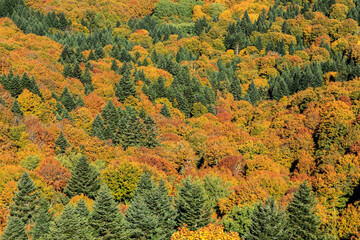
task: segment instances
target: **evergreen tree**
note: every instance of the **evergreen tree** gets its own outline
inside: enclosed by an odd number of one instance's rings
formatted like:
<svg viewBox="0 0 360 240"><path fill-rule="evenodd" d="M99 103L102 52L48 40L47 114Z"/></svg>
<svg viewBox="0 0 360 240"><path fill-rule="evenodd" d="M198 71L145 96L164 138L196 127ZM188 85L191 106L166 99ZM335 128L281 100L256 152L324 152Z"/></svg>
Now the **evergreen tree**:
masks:
<svg viewBox="0 0 360 240"><path fill-rule="evenodd" d="M86 218L83 217L78 214L74 205L70 204L64 207L64 209L61 216L56 219L52 224L50 228L50 233L47 239L60 240L65 240L63 239L72 240L82 239L87 240L95 240L94 233L88 222Z"/></svg>
<svg viewBox="0 0 360 240"><path fill-rule="evenodd" d="M72 74L72 69L71 64L67 63L64 65L63 74L63 75L66 79L66 77L70 77Z"/></svg>
<svg viewBox="0 0 360 240"><path fill-rule="evenodd" d="M139 239L169 239L175 230L175 211L171 205L171 200L168 196L168 192L163 181L162 180L158 186L153 182L148 173L144 173L139 180L137 187L130 206L127 211L126 219L129 224L129 228L132 233L132 237Z"/></svg>
<svg viewBox="0 0 360 240"><path fill-rule="evenodd" d="M84 86L88 84L92 84L92 79L91 74L89 68L86 68L84 74L81 75L80 80Z"/></svg>
<svg viewBox="0 0 360 240"><path fill-rule="evenodd" d="M107 186L103 185L100 189L94 203L94 207L89 219L89 223L94 230L95 234L98 239L128 239L128 235L126 223L123 215L119 211L113 198Z"/></svg>
<svg viewBox="0 0 360 240"><path fill-rule="evenodd" d="M314 195L311 191L311 188L305 180L300 186L297 192L295 192L292 200L287 207L289 227L292 240L293 239L322 239L322 234L319 229L321 224L320 217L316 215L316 211L315 208L317 203Z"/></svg>
<svg viewBox="0 0 360 240"><path fill-rule="evenodd" d="M153 148L159 145L159 143L157 139L158 132L158 128L156 123L150 115L147 115L144 120L144 127L145 133L144 146L149 148Z"/></svg>
<svg viewBox="0 0 360 240"><path fill-rule="evenodd" d="M275 51L275 45L273 40L272 39L267 43L266 47L265 51L266 49L266 53L268 53L270 51Z"/></svg>
<svg viewBox="0 0 360 240"><path fill-rule="evenodd" d="M119 67L117 62L115 59L112 61L111 70L116 72L117 71Z"/></svg>
<svg viewBox="0 0 360 240"><path fill-rule="evenodd" d="M101 114L104 120L104 123L106 127L104 133L105 139L114 139L114 134L119 123L119 114L115 106L111 100L109 100L105 107L103 109Z"/></svg>
<svg viewBox="0 0 360 240"><path fill-rule="evenodd" d="M233 99L238 101L242 99L242 88L239 80L236 75L235 75L232 80L230 87L230 92L233 96L235 98Z"/></svg>
<svg viewBox="0 0 360 240"><path fill-rule="evenodd" d="M64 193L71 198L76 195L84 194L90 198L95 198L96 194L100 187L100 181L99 174L94 167L90 166L86 156L82 156L78 161L75 167L71 173L71 177L68 181L68 186L64 189Z"/></svg>
<svg viewBox="0 0 360 240"><path fill-rule="evenodd" d="M253 80L249 86L246 96L245 96L248 101L252 104L254 105L257 101L261 100L261 97L257 87L256 86L254 82Z"/></svg>
<svg viewBox="0 0 360 240"><path fill-rule="evenodd" d="M85 105L85 104L81 96L82 95L79 95L76 101L76 105L82 107L86 106Z"/></svg>
<svg viewBox="0 0 360 240"><path fill-rule="evenodd" d="M178 215L177 218L177 223L179 227L183 224L186 224L190 230L196 230L210 223L210 219L211 211L210 207L206 201L206 198L204 190L201 185L191 182L190 178L188 178L183 182L184 186L180 188L176 202L176 207Z"/></svg>
<svg viewBox="0 0 360 240"><path fill-rule="evenodd" d="M258 36L256 40L254 46L259 50L257 51L261 51L263 48L263 44L261 36Z"/></svg>
<svg viewBox="0 0 360 240"><path fill-rule="evenodd" d="M2 235L2 240L27 240L28 238L25 231L25 225L23 221L20 218L12 216L10 217L9 218L5 230Z"/></svg>
<svg viewBox="0 0 360 240"><path fill-rule="evenodd" d="M133 81L130 77L130 73L127 71L126 71L120 81L119 81L115 90L115 94L117 98L118 98L120 102L124 102L125 99L130 96L134 96L135 98L136 92L135 85Z"/></svg>
<svg viewBox="0 0 360 240"><path fill-rule="evenodd" d="M99 114L97 114L93 122L92 127L92 135L97 137L102 140L106 139L105 138L104 129L104 124Z"/></svg>
<svg viewBox="0 0 360 240"><path fill-rule="evenodd" d="M284 56L287 53L284 39L282 39L282 40L278 42L276 49L277 52L281 54L280 55Z"/></svg>
<svg viewBox="0 0 360 240"><path fill-rule="evenodd" d="M69 112L75 109L76 107L76 102L73 96L67 87L65 87L61 95L60 99L62 103Z"/></svg>
<svg viewBox="0 0 360 240"><path fill-rule="evenodd" d="M280 240L284 239L285 240L289 239L289 237L286 223L285 214L277 205L274 199L268 198L264 204L260 203L256 206L251 217L252 222L248 229L248 231L244 239L247 240L271 240L273 239Z"/></svg>
<svg viewBox="0 0 360 240"><path fill-rule="evenodd" d="M66 149L71 146L70 145L68 142L68 141L64 135L62 131L61 131L58 137L55 142L55 148L60 148L60 152L61 154L65 153Z"/></svg>
<svg viewBox="0 0 360 240"><path fill-rule="evenodd" d="M43 198L42 198L39 203L38 210L37 208L37 213L34 220L34 226L31 233L32 239L42 239L49 233L50 229L50 223L52 218L52 214L49 213L49 206L45 199Z"/></svg>
<svg viewBox="0 0 360 240"><path fill-rule="evenodd" d="M19 116L23 116L23 113L21 109L20 105L17 100L16 97L12 105L11 110L15 115Z"/></svg>
<svg viewBox="0 0 360 240"><path fill-rule="evenodd" d="M296 51L294 42L292 41L289 46L289 54L291 55L295 54L295 50Z"/></svg>
<svg viewBox="0 0 360 240"><path fill-rule="evenodd" d="M164 104L161 109L160 111L160 115L161 114L166 117L170 118L171 116L170 110L169 109L166 104Z"/></svg>

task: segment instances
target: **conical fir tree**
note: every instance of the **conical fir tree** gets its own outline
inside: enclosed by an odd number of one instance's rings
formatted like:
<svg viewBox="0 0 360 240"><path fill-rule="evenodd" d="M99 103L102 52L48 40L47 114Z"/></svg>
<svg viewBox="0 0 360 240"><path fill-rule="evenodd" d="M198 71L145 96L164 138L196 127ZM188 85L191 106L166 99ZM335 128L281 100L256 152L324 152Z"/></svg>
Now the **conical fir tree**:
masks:
<svg viewBox="0 0 360 240"><path fill-rule="evenodd" d="M238 101L242 99L242 90L240 82L236 75L235 75L232 80L230 87L230 91L234 98L234 100L237 100Z"/></svg>
<svg viewBox="0 0 360 240"><path fill-rule="evenodd" d="M211 211L210 207L206 201L205 193L203 188L198 184L191 182L190 178L187 178L184 182L184 186L180 188L178 195L178 199L176 201L176 207L178 215L177 218L177 223L179 227L183 224L186 224L190 230L196 230L210 223L210 219Z"/></svg>
<svg viewBox="0 0 360 240"><path fill-rule="evenodd" d="M61 154L65 153L66 150L70 145L67 140L62 131L59 135L55 142L55 149L59 148Z"/></svg>
<svg viewBox="0 0 360 240"><path fill-rule="evenodd" d="M145 132L144 145L145 146L149 148L153 148L159 145L159 143L157 139L158 133L158 128L156 123L153 118L152 119L150 115L147 115L144 120L144 128Z"/></svg>
<svg viewBox="0 0 360 240"><path fill-rule="evenodd" d="M15 115L19 116L23 116L23 113L21 109L20 105L17 100L16 97L12 105L11 110Z"/></svg>
<svg viewBox="0 0 360 240"><path fill-rule="evenodd" d="M77 164L71 173L71 179L69 179L67 187L64 189L64 193L71 198L76 195L84 194L90 198L94 199L100 187L100 181L99 174L94 167L90 166L86 156L82 156L79 160Z"/></svg>
<svg viewBox="0 0 360 240"><path fill-rule="evenodd" d="M106 139L105 138L104 131L104 124L99 114L98 113L94 120L92 126L93 127L92 131L92 135L97 137L102 140Z"/></svg>
<svg viewBox="0 0 360 240"><path fill-rule="evenodd" d="M76 107L76 103L75 99L67 87L65 87L61 95L60 99L63 104L65 107L69 112L75 109Z"/></svg>
<svg viewBox="0 0 360 240"><path fill-rule="evenodd" d="M34 220L34 226L31 233L32 239L42 239L49 233L50 229L50 224L52 216L53 215L49 213L49 206L45 199L42 198L39 203L38 210L37 208L37 213Z"/></svg>
<svg viewBox="0 0 360 240"><path fill-rule="evenodd" d="M254 105L255 103L261 99L260 93L259 93L258 89L255 84L253 80L249 86L247 93L246 100L247 98L249 102Z"/></svg>
<svg viewBox="0 0 360 240"><path fill-rule="evenodd" d="M170 110L169 109L166 104L164 104L161 109L160 111L160 115L161 114L166 117L170 118L171 116Z"/></svg>
<svg viewBox="0 0 360 240"><path fill-rule="evenodd" d="M322 235L319 229L321 222L320 218L316 214L315 208L317 203L314 195L311 191L311 188L305 180L300 186L297 192L295 192L292 200L289 204L287 208L290 233L293 239L322 239Z"/></svg>
<svg viewBox="0 0 360 240"><path fill-rule="evenodd" d="M22 220L25 225L33 221L34 214L36 210L36 207L39 201L39 193L37 190L37 188L31 179L26 171L25 171L18 182L17 187L18 190L13 197L14 203L10 204L10 216L17 217Z"/></svg>
<svg viewBox="0 0 360 240"><path fill-rule="evenodd" d="M4 240L26 240L28 239L25 231L25 225L23 221L21 221L21 219L17 217L9 217L5 231L4 231L1 239Z"/></svg>
<svg viewBox="0 0 360 240"><path fill-rule="evenodd" d="M277 205L274 199L268 198L264 204L260 203L256 206L254 210L251 218L252 222L244 239L247 240L268 240L266 239L288 240L289 238L288 228L286 224L286 218L285 212L280 209Z"/></svg>
<svg viewBox="0 0 360 240"><path fill-rule="evenodd" d="M128 236L126 224L124 217L119 211L113 198L107 186L103 185L100 189L94 203L94 207L89 219L90 224L94 230L95 234L98 239L129 239Z"/></svg>
<svg viewBox="0 0 360 240"><path fill-rule="evenodd" d="M131 79L129 71L125 71L124 75L123 76L120 81L119 81L115 90L115 94L117 98L118 98L120 102L124 102L125 99L130 96L134 96L135 98L136 92L135 85L132 79Z"/></svg>

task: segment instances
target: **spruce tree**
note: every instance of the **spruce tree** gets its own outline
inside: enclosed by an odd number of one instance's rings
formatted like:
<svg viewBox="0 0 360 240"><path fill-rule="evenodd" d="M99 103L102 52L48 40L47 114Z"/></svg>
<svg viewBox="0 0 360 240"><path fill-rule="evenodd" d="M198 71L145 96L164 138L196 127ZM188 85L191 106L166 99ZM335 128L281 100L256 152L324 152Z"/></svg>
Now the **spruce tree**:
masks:
<svg viewBox="0 0 360 240"><path fill-rule="evenodd" d="M116 128L118 126L119 120L119 114L115 106L111 100L109 100L103 109L101 115L104 120L104 124L113 132Z"/></svg>
<svg viewBox="0 0 360 240"><path fill-rule="evenodd" d="M247 100L252 104L254 105L257 101L261 100L261 97L257 87L256 86L253 80L249 86L246 96Z"/></svg>
<svg viewBox="0 0 360 240"><path fill-rule="evenodd" d="M266 53L268 53L270 51L275 51L275 45L273 40L271 39L266 46Z"/></svg>
<svg viewBox="0 0 360 240"><path fill-rule="evenodd" d="M76 107L76 102L73 96L67 87L65 87L61 95L60 99L62 103L69 112L75 109Z"/></svg>
<svg viewBox="0 0 360 240"><path fill-rule="evenodd" d="M65 77L70 77L72 74L72 69L71 65L67 63L67 64L64 65L63 74L64 77L67 78Z"/></svg>
<svg viewBox="0 0 360 240"><path fill-rule="evenodd" d="M292 41L289 46L289 54L291 55L295 54L295 50L296 51L294 42Z"/></svg>
<svg viewBox="0 0 360 240"><path fill-rule="evenodd" d="M97 137L102 140L106 139L105 138L104 131L105 131L104 126L104 124L99 114L97 114L93 122L92 127L92 135Z"/></svg>
<svg viewBox="0 0 360 240"><path fill-rule="evenodd" d="M95 240L94 233L88 222L86 218L83 217L78 214L75 206L69 203L64 209L60 217L57 218L52 224L50 228L50 232L47 238L54 240L65 240L63 239L72 240L82 239L87 240Z"/></svg>
<svg viewBox="0 0 360 240"><path fill-rule="evenodd" d="M66 149L71 146L70 145L68 142L68 141L64 135L62 131L61 131L58 137L55 142L55 148L59 147L60 151L61 154L65 153Z"/></svg>
<svg viewBox="0 0 360 240"><path fill-rule="evenodd" d="M169 109L166 104L164 104L161 109L160 111L160 115L161 114L166 117L170 118L171 116L170 110Z"/></svg>
<svg viewBox="0 0 360 240"><path fill-rule="evenodd" d="M242 99L242 88L239 80L236 75L235 75L232 80L230 87L230 93L233 95L234 99L234 100L238 101Z"/></svg>
<svg viewBox="0 0 360 240"><path fill-rule="evenodd" d="M115 59L112 61L111 70L116 72L117 71L119 67L117 62Z"/></svg>
<svg viewBox="0 0 360 240"><path fill-rule="evenodd" d="M43 197L40 201L34 221L34 226L31 233L32 239L44 239L45 236L49 233L50 229L50 223L52 218L52 214L49 213L49 206L45 199Z"/></svg>
<svg viewBox="0 0 360 240"><path fill-rule="evenodd" d="M162 180L158 186L153 182L148 173L144 173L139 180L137 187L130 206L127 211L126 219L133 237L142 239L146 237L146 239L169 239L175 230L175 210L171 204L171 200L168 196L168 191L163 181Z"/></svg>
<svg viewBox="0 0 360 240"><path fill-rule="evenodd" d="M320 228L321 222L320 217L316 215L316 211L315 208L317 203L314 195L311 191L310 187L305 180L300 186L297 192L295 192L292 200L287 207L289 227L292 240L293 239L322 239L322 235L319 228Z"/></svg>
<svg viewBox="0 0 360 240"><path fill-rule="evenodd" d="M89 68L86 68L84 74L81 75L80 80L84 86L88 84L92 84L92 78Z"/></svg>
<svg viewBox="0 0 360 240"><path fill-rule="evenodd" d="M123 76L120 81L119 81L115 90L115 94L117 98L118 98L120 102L124 102L125 99L130 96L134 96L135 98L136 92L135 85L132 79L131 79L129 71L125 71L124 75Z"/></svg>
<svg viewBox="0 0 360 240"><path fill-rule="evenodd" d="M10 217L16 217L23 221L25 225L33 221L33 218L36 211L36 207L39 201L39 194L40 194L37 190L37 188L31 179L26 171L25 171L18 182L17 187L18 191L14 193L13 200L15 202L10 204Z"/></svg>
<svg viewBox="0 0 360 240"><path fill-rule="evenodd" d="M100 189L94 203L93 210L89 218L89 222L91 226L94 230L95 234L98 239L129 239L127 229L126 223L123 215L119 211L113 198L107 186L103 185Z"/></svg>
<svg viewBox="0 0 360 240"><path fill-rule="evenodd" d="M289 238L288 228L286 224L286 217L285 212L280 209L273 198L269 198L263 203L259 203L255 208L251 217L252 222L248 229L248 231L244 239L247 240L269 240L273 239L280 240L288 240Z"/></svg>
<svg viewBox="0 0 360 240"><path fill-rule="evenodd" d="M156 123L153 118L149 115L147 115L143 121L144 123L145 136L144 139L144 146L149 148L153 148L159 145L159 143L157 139L158 132L158 128Z"/></svg>
<svg viewBox="0 0 360 240"><path fill-rule="evenodd" d="M23 113L21 109L20 105L17 100L16 97L11 107L11 110L15 115L19 116L23 116Z"/></svg>
<svg viewBox="0 0 360 240"><path fill-rule="evenodd" d="M259 50L257 51L261 51L263 48L263 44L261 36L258 36L256 40L254 46Z"/></svg>
<svg viewBox="0 0 360 240"><path fill-rule="evenodd" d="M82 107L86 106L85 105L85 104L81 96L82 95L79 95L76 101L76 105Z"/></svg>
<svg viewBox="0 0 360 240"><path fill-rule="evenodd" d="M10 216L7 223L5 230L2 235L2 240L27 240L28 238L25 231L25 225L23 221L19 218L14 216Z"/></svg>
<svg viewBox="0 0 360 240"><path fill-rule="evenodd" d="M190 230L196 230L210 223L210 219L211 211L209 204L206 202L206 198L204 190L201 185L191 182L190 178L188 178L183 182L184 186L180 188L178 193L178 197L176 201L177 217L177 225L180 226L186 223Z"/></svg>
<svg viewBox="0 0 360 240"><path fill-rule="evenodd" d="M99 174L94 167L90 166L86 156L82 156L78 161L77 165L75 167L71 172L71 177L68 181L68 186L64 189L64 193L71 198L76 195L83 194L90 198L94 199L100 187L100 181Z"/></svg>

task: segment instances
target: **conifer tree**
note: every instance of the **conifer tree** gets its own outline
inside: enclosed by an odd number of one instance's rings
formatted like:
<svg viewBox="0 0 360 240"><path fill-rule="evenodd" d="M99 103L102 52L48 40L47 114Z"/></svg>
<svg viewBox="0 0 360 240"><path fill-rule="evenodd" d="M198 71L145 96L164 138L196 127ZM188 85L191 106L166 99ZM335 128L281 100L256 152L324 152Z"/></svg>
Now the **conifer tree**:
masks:
<svg viewBox="0 0 360 240"><path fill-rule="evenodd" d="M76 105L82 107L86 106L85 105L85 104L81 96L82 95L79 95L76 101Z"/></svg>
<svg viewBox="0 0 360 240"><path fill-rule="evenodd" d="M263 48L263 44L261 36L258 36L256 40L254 46L259 50L257 51L261 51Z"/></svg>
<svg viewBox="0 0 360 240"><path fill-rule="evenodd" d="M84 86L88 84L92 84L92 79L91 74L89 68L86 68L84 74L81 75L80 80Z"/></svg>
<svg viewBox="0 0 360 240"><path fill-rule="evenodd" d="M64 135L62 131L61 131L58 137L55 142L55 147L56 147L60 148L60 152L61 154L65 153L66 149L71 146L70 145L68 142L68 141Z"/></svg>
<svg viewBox="0 0 360 240"><path fill-rule="evenodd" d="M289 46L289 54L292 55L296 52L294 51L296 51L294 42L292 41Z"/></svg>
<svg viewBox="0 0 360 240"><path fill-rule="evenodd" d="M266 46L266 53L268 53L270 51L274 51L275 49L275 45L273 40L271 39Z"/></svg>
<svg viewBox="0 0 360 240"><path fill-rule="evenodd" d="M203 188L198 184L191 182L190 178L188 178L183 182L184 186L180 188L176 202L177 216L177 225L180 226L183 224L187 224L188 228L191 230L196 230L210 223L210 219L211 211L210 207L206 201L205 193Z"/></svg>
<svg viewBox="0 0 360 240"><path fill-rule="evenodd" d="M251 217L252 222L248 229L248 231L244 239L247 240L265 240L267 239L288 240L289 238L286 222L286 216L284 212L278 207L274 199L269 198L263 203L259 203L255 208Z"/></svg>
<svg viewBox="0 0 360 240"><path fill-rule="evenodd" d="M95 234L98 239L128 239L128 233L126 223L123 215L119 211L113 198L107 186L102 185L95 200L93 210L89 218L89 222L91 226L94 230Z"/></svg>
<svg viewBox="0 0 360 240"><path fill-rule="evenodd" d="M90 166L86 156L82 156L78 161L75 167L71 173L71 177L68 181L68 186L64 189L64 193L71 198L76 195L84 194L90 198L94 199L100 187L100 181L99 174L94 167Z"/></svg>
<svg viewBox="0 0 360 240"><path fill-rule="evenodd" d="M17 187L18 191L14 193L13 200L15 202L10 204L10 216L19 218L25 225L33 221L33 219L36 209L36 207L39 201L39 194L40 194L37 190L37 188L31 179L26 171L25 171L18 182Z"/></svg>
<svg viewBox="0 0 360 240"><path fill-rule="evenodd" d="M282 56L286 55L287 52L286 51L285 42L283 38L282 40L280 40L277 44L276 51L282 55Z"/></svg>
<svg viewBox="0 0 360 240"><path fill-rule="evenodd" d="M139 180L133 199L130 206L127 211L126 219L133 237L142 239L142 238L146 237L146 239L169 239L175 230L175 210L171 205L171 200L168 196L168 191L163 181L162 180L158 186L153 182L148 173L144 173Z"/></svg>
<svg viewBox="0 0 360 240"><path fill-rule="evenodd" d="M169 109L166 104L164 104L161 109L160 111L160 115L161 114L166 117L170 118L171 116L170 110Z"/></svg>
<svg viewBox="0 0 360 240"><path fill-rule="evenodd" d="M23 113L21 109L20 105L17 100L16 97L12 105L11 110L15 115L19 116L23 116Z"/></svg>
<svg viewBox="0 0 360 240"><path fill-rule="evenodd" d="M255 103L261 99L260 93L259 93L258 89L255 84L253 80L249 86L246 96L245 96L250 103L254 105Z"/></svg>
<svg viewBox="0 0 360 240"><path fill-rule="evenodd" d="M240 82L236 75L235 75L232 80L230 87L230 91L234 98L234 100L238 101L242 99L242 90Z"/></svg>
<svg viewBox="0 0 360 240"><path fill-rule="evenodd" d="M2 235L2 240L27 240L28 238L25 231L25 225L23 221L22 222L20 218L14 216L10 216L12 217L9 217L5 230Z"/></svg>
<svg viewBox="0 0 360 240"><path fill-rule="evenodd" d="M111 70L116 72L117 71L119 67L117 62L115 59L112 61Z"/></svg>
<svg viewBox="0 0 360 240"><path fill-rule="evenodd" d="M105 138L104 128L104 124L99 114L97 114L93 122L92 127L92 135L97 137L102 140L106 139Z"/></svg>
<svg viewBox="0 0 360 240"><path fill-rule="evenodd" d="M120 81L119 81L115 90L115 94L117 98L118 98L120 102L124 102L125 99L130 96L134 96L135 98L136 92L135 85L132 79L131 79L129 71L126 71Z"/></svg>
<svg viewBox="0 0 360 240"><path fill-rule="evenodd" d="M86 218L83 217L78 214L74 205L70 204L64 207L64 209L60 217L57 218L52 224L50 228L50 232L48 238L48 239L59 240L65 240L63 239L74 240L80 239L89 240L95 240L94 233L88 222Z"/></svg>
<svg viewBox="0 0 360 240"><path fill-rule="evenodd" d="M73 96L67 87L65 87L61 95L60 99L62 103L69 112L75 109L76 107L76 102Z"/></svg>
<svg viewBox="0 0 360 240"><path fill-rule="evenodd" d="M321 222L320 217L316 215L316 211L315 208L317 203L314 195L311 191L310 187L305 180L300 186L297 192L294 193L294 197L287 207L287 211L289 216L288 220L289 224L290 232L292 239L322 239L323 234L319 230Z"/></svg>
<svg viewBox="0 0 360 240"><path fill-rule="evenodd" d="M144 120L144 128L145 132L144 145L146 147L151 148L155 147L159 145L159 143L157 139L158 132L158 128L156 123L153 118L149 115L147 115Z"/></svg>
<svg viewBox="0 0 360 240"><path fill-rule="evenodd" d="M49 233L50 229L50 223L52 218L52 214L49 213L49 206L45 199L43 197L40 201L34 221L34 226L31 233L32 239L42 239Z"/></svg>
<svg viewBox="0 0 360 240"><path fill-rule="evenodd" d="M63 73L63 75L66 79L66 77L70 77L72 74L72 68L70 64L68 63L67 62L64 66Z"/></svg>

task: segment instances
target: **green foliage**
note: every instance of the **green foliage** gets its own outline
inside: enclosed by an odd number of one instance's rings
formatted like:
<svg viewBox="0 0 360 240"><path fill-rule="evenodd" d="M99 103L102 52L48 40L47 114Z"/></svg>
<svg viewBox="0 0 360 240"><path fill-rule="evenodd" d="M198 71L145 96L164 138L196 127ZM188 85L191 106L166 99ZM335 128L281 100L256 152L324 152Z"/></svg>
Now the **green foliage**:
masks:
<svg viewBox="0 0 360 240"><path fill-rule="evenodd" d="M183 224L187 224L187 227L191 230L196 230L210 223L211 207L206 200L206 195L204 190L201 185L192 182L190 178L186 178L183 182L183 186L179 189L178 196L176 200L177 218L177 225L180 226Z"/></svg>
<svg viewBox="0 0 360 240"><path fill-rule="evenodd" d="M257 87L256 86L254 82L255 81L252 81L245 96L245 100L249 101L250 103L254 105L257 101L261 100L261 97Z"/></svg>
<svg viewBox="0 0 360 240"><path fill-rule="evenodd" d="M39 163L41 160L39 156L35 155L30 155L23 159L24 160L20 161L20 165L28 170L32 171L36 169L38 167Z"/></svg>
<svg viewBox="0 0 360 240"><path fill-rule="evenodd" d="M126 223L123 215L119 211L107 186L102 185L95 200L93 210L89 218L89 222L91 226L94 230L97 239L128 239L128 235Z"/></svg>
<svg viewBox="0 0 360 240"><path fill-rule="evenodd" d="M66 110L70 112L76 108L76 101L74 97L71 93L67 87L65 87L61 95L60 99L63 105L65 106Z"/></svg>
<svg viewBox="0 0 360 240"><path fill-rule="evenodd" d="M58 148L61 149L58 151L62 154L65 153L66 150L69 146L70 148L70 145L67 140L62 131L61 131L58 137L55 142L55 151L57 147Z"/></svg>
<svg viewBox="0 0 360 240"><path fill-rule="evenodd" d="M245 237L252 222L251 218L253 210L254 210L254 206L245 205L241 207L237 206L236 206L232 208L231 212L226 215L222 220L224 227L227 231L236 232L240 233L239 234L240 238L244 238Z"/></svg>
<svg viewBox="0 0 360 240"><path fill-rule="evenodd" d="M135 85L133 81L130 76L130 72L126 71L119 82L118 83L115 90L115 94L118 99L120 102L124 102L125 99L130 96L134 96L135 98L136 92Z"/></svg>
<svg viewBox="0 0 360 240"><path fill-rule="evenodd" d="M171 116L170 110L169 109L166 104L164 104L161 109L160 111L160 115L161 114L166 117L170 118Z"/></svg>
<svg viewBox="0 0 360 240"><path fill-rule="evenodd" d="M11 107L11 111L16 115L19 116L23 116L23 111L22 113L21 107L16 98L15 99Z"/></svg>
<svg viewBox="0 0 360 240"><path fill-rule="evenodd" d="M24 223L20 218L12 216L13 217L9 217L6 229L2 235L2 240L26 240L28 239L24 228L25 228L25 224Z"/></svg>
<svg viewBox="0 0 360 240"><path fill-rule="evenodd" d="M32 229L31 233L32 239L43 239L50 231L50 223L52 218L52 214L49 213L49 206L47 202L44 198L41 198L37 210L37 212L34 219L34 226Z"/></svg>
<svg viewBox="0 0 360 240"><path fill-rule="evenodd" d="M249 227L244 239L247 240L256 240L285 239L289 239L289 231L288 227L286 223L286 216L284 211L279 208L273 198L269 198L263 203L258 203L255 207L251 216L252 223Z"/></svg>
<svg viewBox="0 0 360 240"><path fill-rule="evenodd" d="M68 180L68 186L64 189L64 193L71 198L76 195L84 194L90 198L94 199L100 187L100 181L99 174L94 167L90 166L86 156L82 156L78 161L76 166L71 172L71 179Z"/></svg>

